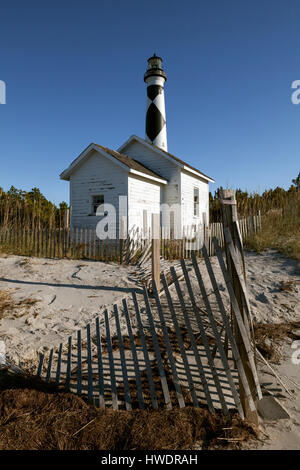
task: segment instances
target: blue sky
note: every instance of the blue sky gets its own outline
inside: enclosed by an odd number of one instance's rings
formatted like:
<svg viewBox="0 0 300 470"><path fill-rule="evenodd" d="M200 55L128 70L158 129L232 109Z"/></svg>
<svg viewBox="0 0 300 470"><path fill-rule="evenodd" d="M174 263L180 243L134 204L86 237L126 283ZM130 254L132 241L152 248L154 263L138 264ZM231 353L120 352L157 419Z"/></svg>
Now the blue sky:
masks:
<svg viewBox="0 0 300 470"><path fill-rule="evenodd" d="M264 0L150 1L61 1L41 2L12 0L1 4L0 19L0 79L7 83L7 103L0 106L0 187L7 189L12 185L27 190L37 186L53 202L68 201L68 183L59 180L59 174L91 141L116 149L133 133L144 137L146 93L143 77L148 58L154 51L162 57L168 78L165 91L169 151L193 165L217 181L211 188L212 192L219 186L261 191L278 185L287 188L300 170L300 106L291 103L291 83L300 78L299 54L300 34L300 2L296 0Z"/></svg>

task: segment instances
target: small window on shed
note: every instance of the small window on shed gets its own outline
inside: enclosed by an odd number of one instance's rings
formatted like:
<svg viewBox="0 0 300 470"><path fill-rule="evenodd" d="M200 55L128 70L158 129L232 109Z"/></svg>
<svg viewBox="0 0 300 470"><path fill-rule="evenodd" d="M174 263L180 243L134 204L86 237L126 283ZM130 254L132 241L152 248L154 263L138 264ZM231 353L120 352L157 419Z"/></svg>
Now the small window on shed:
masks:
<svg viewBox="0 0 300 470"><path fill-rule="evenodd" d="M95 195L93 196L92 197L92 214L95 215L96 215L97 209L100 205L104 204L104 195Z"/></svg>
<svg viewBox="0 0 300 470"><path fill-rule="evenodd" d="M199 188L194 187L194 216L199 217Z"/></svg>

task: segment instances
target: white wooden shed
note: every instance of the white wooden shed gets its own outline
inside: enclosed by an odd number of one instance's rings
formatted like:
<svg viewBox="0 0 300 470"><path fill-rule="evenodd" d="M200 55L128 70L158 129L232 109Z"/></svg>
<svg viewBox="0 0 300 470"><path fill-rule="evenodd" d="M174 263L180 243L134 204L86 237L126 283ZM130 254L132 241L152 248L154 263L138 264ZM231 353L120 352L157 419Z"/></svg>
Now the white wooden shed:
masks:
<svg viewBox="0 0 300 470"><path fill-rule="evenodd" d="M127 214L127 227L129 231L133 226L142 228L145 223L144 216L146 210L148 219L147 226L151 226L151 213L161 213L161 224L165 227L171 227L175 223L173 214L177 210L180 227L196 225L203 222L203 218L209 223L209 183L214 180L178 158L137 136L133 135L116 151L107 148L93 143L88 146L59 177L70 182L70 198L71 218L70 222L72 227L95 229L99 219L96 213L97 206L104 203L113 205L116 210L116 227L117 233L119 228L120 205L126 204L125 210Z"/></svg>

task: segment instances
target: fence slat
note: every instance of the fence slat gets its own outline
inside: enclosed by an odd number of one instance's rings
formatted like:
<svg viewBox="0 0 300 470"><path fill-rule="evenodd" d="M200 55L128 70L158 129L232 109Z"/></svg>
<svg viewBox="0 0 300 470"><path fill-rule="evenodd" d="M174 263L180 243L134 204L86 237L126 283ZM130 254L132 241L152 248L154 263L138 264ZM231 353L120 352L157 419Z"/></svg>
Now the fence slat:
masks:
<svg viewBox="0 0 300 470"><path fill-rule="evenodd" d="M107 310L104 311L105 323L106 330L107 344L108 354L109 358L110 370L111 383L112 399L112 403L113 409L118 409L118 399L117 392L116 379L114 365L114 360L111 341L110 327L108 318L108 314Z"/></svg>
<svg viewBox="0 0 300 470"><path fill-rule="evenodd" d="M249 329L250 325L253 332L252 318L251 309L248 296L247 289L245 283L244 275L243 271L242 260L239 260L236 250L233 244L232 238L228 226L224 230L226 240L230 255L231 258L238 277L238 281L240 285L246 309L246 316L244 320L246 323L246 328ZM237 230L236 224L234 224L234 228ZM242 247L239 253L241 255L242 251Z"/></svg>
<svg viewBox="0 0 300 470"><path fill-rule="evenodd" d="M117 305L115 303L114 307L114 311L116 327L118 339L119 347L120 358L122 370L123 377L124 389L125 405L127 410L132 410L128 378L127 370L126 365L126 360L123 341L121 331L119 319L119 314Z"/></svg>
<svg viewBox="0 0 300 470"><path fill-rule="evenodd" d="M50 227L49 234L49 247L48 254L49 258L52 258L52 252L53 236L52 230Z"/></svg>
<svg viewBox="0 0 300 470"><path fill-rule="evenodd" d="M93 377L92 362L91 345L91 341L90 324L87 324L86 328L87 340L87 349L88 375L88 400L93 403Z"/></svg>
<svg viewBox="0 0 300 470"><path fill-rule="evenodd" d="M72 365L72 336L69 336L68 341L68 346L67 359L66 378L66 387L68 388L70 385L70 381Z"/></svg>
<svg viewBox="0 0 300 470"><path fill-rule="evenodd" d="M58 353L57 367L56 372L56 384L58 384L60 379L61 368L62 352L62 343L60 343Z"/></svg>
<svg viewBox="0 0 300 470"><path fill-rule="evenodd" d="M136 383L137 387L137 391L139 406L140 409L144 409L144 402L140 372L139 367L139 363L135 344L132 329L127 303L125 298L122 300L124 311L127 327L130 343L132 356L133 356L135 375Z"/></svg>
<svg viewBox="0 0 300 470"><path fill-rule="evenodd" d="M44 354L41 354L40 356L39 363L37 371L37 374L35 374L39 377L41 376L42 370L44 359Z"/></svg>
<svg viewBox="0 0 300 470"><path fill-rule="evenodd" d="M96 320L96 337L97 347L98 369L98 376L99 398L99 404L100 408L104 408L105 406L104 388L103 371L102 349L101 341L101 337L100 326L99 317L97 317Z"/></svg>
<svg viewBox="0 0 300 470"><path fill-rule="evenodd" d="M50 351L48 363L48 365L46 377L46 381L49 382L51 378L51 372L53 356L53 347Z"/></svg>
<svg viewBox="0 0 300 470"><path fill-rule="evenodd" d="M82 366L81 347L81 330L78 330L77 333L77 394L80 396L82 392Z"/></svg>

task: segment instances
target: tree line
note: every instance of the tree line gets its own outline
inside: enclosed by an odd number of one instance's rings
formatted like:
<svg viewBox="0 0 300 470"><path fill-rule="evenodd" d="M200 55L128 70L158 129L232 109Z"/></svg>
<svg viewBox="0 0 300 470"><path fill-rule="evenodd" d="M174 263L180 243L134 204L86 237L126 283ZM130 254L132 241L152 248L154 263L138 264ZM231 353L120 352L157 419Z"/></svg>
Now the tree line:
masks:
<svg viewBox="0 0 300 470"><path fill-rule="evenodd" d="M248 192L237 189L235 193L236 197L238 213L240 217L246 217L250 215L255 215L260 211L262 215L268 214L271 211L279 211L291 206L299 207L300 199L300 171L298 176L292 180L291 186L286 190L280 187L273 189L265 190L261 195L256 192ZM221 221L220 194L221 187L216 190L214 194L209 193L210 219L211 222L217 222Z"/></svg>
<svg viewBox="0 0 300 470"><path fill-rule="evenodd" d="M30 229L37 228L48 228L63 227L65 214L68 208L68 204L65 202L61 202L58 207L47 199L38 188L34 188L30 191L26 191L12 187L6 192L0 187L0 227L4 228L17 227L21 227Z"/></svg>
<svg viewBox="0 0 300 470"><path fill-rule="evenodd" d="M38 188L34 188L30 191L26 191L12 187L6 192L0 187L0 227L7 228L16 226L26 228L56 228L64 226L69 204L63 201L57 206L46 198ZM236 190L236 196L238 213L240 217L246 217L250 215L255 215L260 211L263 216L271 211L282 210L289 206L299 207L300 199L300 171L298 176L292 180L291 186L286 190L280 187L273 189L265 190L261 195L255 192L250 193L239 189ZM220 200L219 196L222 187L216 190L214 194L209 193L210 218L210 222L217 222L221 221Z"/></svg>

